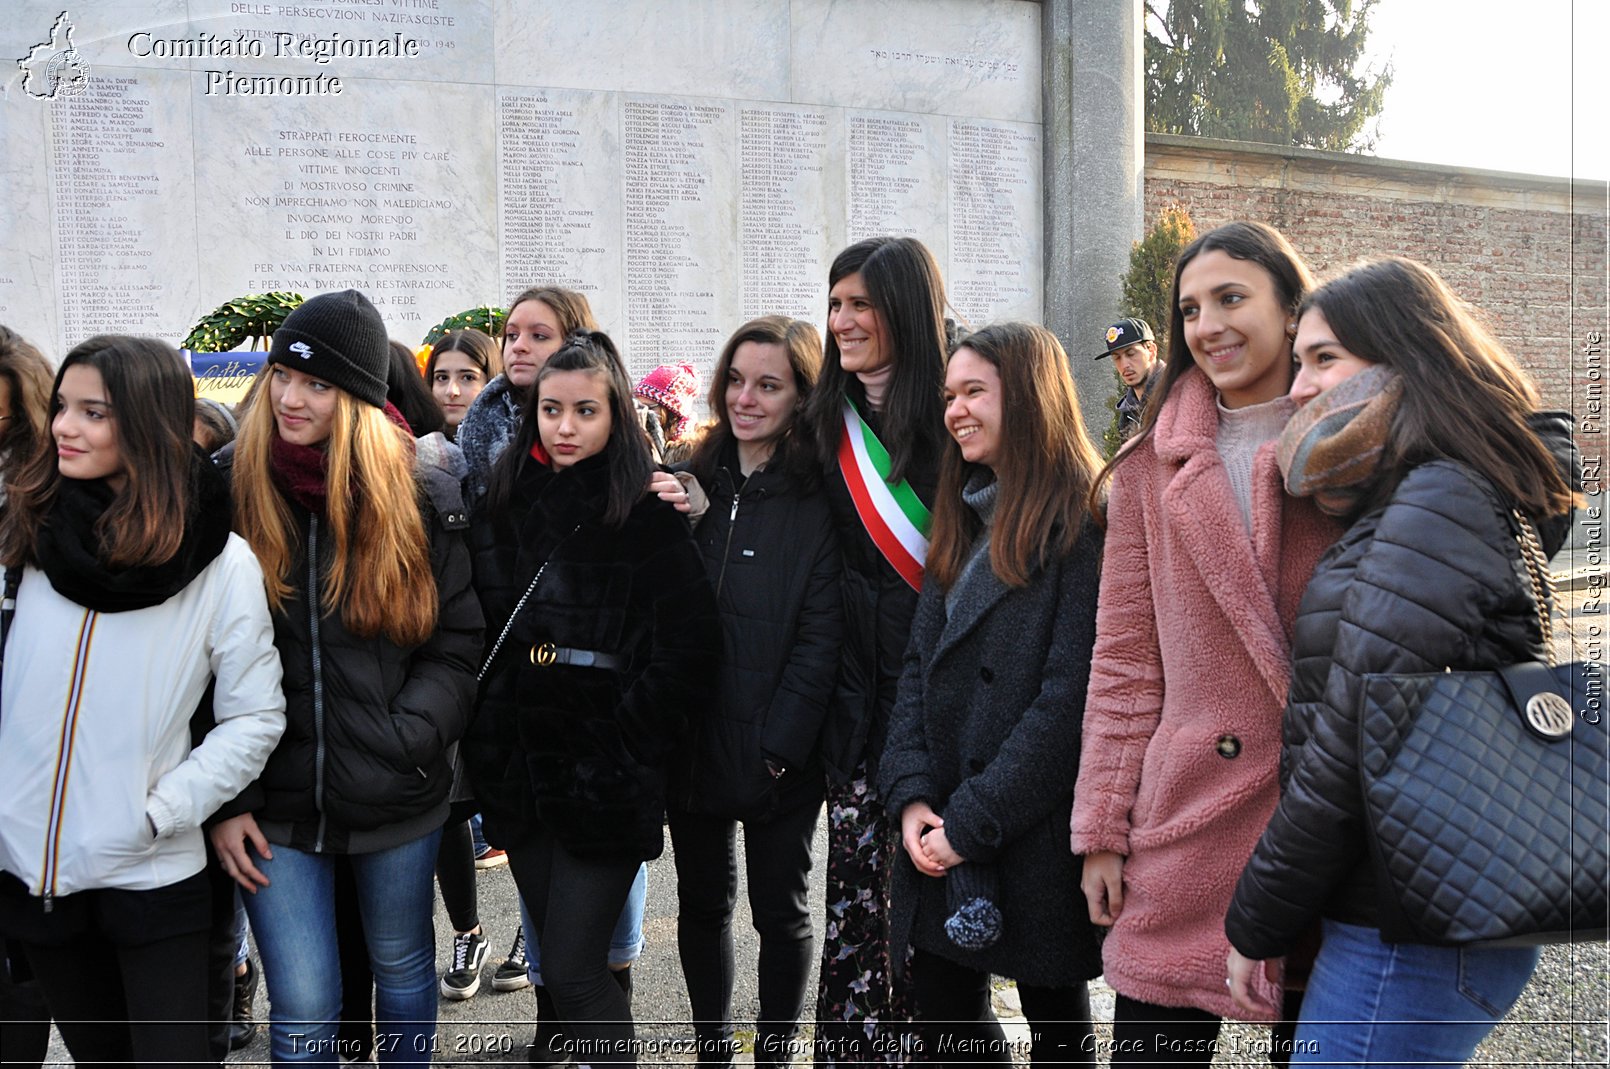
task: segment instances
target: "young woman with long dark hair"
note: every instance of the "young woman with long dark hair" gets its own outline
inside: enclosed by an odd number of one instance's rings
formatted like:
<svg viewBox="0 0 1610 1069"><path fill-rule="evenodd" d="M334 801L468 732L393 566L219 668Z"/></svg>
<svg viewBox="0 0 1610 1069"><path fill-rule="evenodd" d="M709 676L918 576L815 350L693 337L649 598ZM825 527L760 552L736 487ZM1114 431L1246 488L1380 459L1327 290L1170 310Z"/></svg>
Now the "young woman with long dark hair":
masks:
<svg viewBox="0 0 1610 1069"><path fill-rule="evenodd" d="M1409 259L1389 258L1359 266L1315 291L1303 304L1295 341L1300 366L1290 394L1302 407L1280 440L1280 460L1288 489L1352 524L1315 572L1299 607L1292 652L1293 680L1286 710L1282 797L1236 887L1226 923L1232 993L1248 1013L1268 1012L1253 980L1321 920L1323 936L1296 1034L1293 1064L1455 1064L1464 1062L1518 997L1538 962L1538 948L1463 948L1418 944L1387 933L1377 863L1368 846L1359 753L1362 680L1368 674L1487 670L1545 657L1538 609L1525 569L1517 510L1539 535L1545 553L1557 551L1568 528L1575 468L1568 413L1538 413L1538 392L1522 370L1432 270ZM1464 874L1455 872L1441 890L1458 896Z"/></svg>
<svg viewBox="0 0 1610 1069"><path fill-rule="evenodd" d="M7 482L8 500L0 520L0 551L16 616L7 623L0 714L0 932L21 942L68 1048L80 1064L178 1065L208 1060L207 950L211 910L202 822L258 775L285 726L281 673L260 569L247 543L229 531L227 486L191 438L192 383L178 352L158 340L100 335L70 350L49 393L51 445L37 449ZM83 962L99 963L94 983L84 981Z"/></svg>
<svg viewBox="0 0 1610 1069"><path fill-rule="evenodd" d="M818 746L842 639L839 545L813 450L798 417L817 381L822 359L821 336L809 323L773 315L747 322L730 337L716 364L708 402L715 418L689 465L714 502L694 531L722 614L723 646L718 699L694 718L686 759L677 764L669 820L678 877L678 945L694 1018L700 1065L729 1065L733 1051L732 998L735 974L732 917L737 885L737 825L744 824L743 856L754 926L760 935L760 1015L754 1047L755 1065L788 1064L813 964L814 936L807 903L813 836L822 807L824 778Z"/></svg>
<svg viewBox="0 0 1610 1069"><path fill-rule="evenodd" d="M1097 480L1110 489L1094 661L1084 716L1081 765L1072 815L1072 847L1085 858L1082 882L1092 922L1111 928L1103 944L1104 976L1116 992L1114 1062L1208 1064L1223 1016L1238 1016L1221 972L1227 945L1220 921L1234 882L1276 802L1280 712L1289 680L1289 636L1298 598L1337 527L1308 502L1285 497L1273 445L1290 414L1291 344L1296 310L1311 281L1300 258L1281 234L1262 224L1237 222L1207 232L1185 249L1177 262L1171 304L1169 357L1140 430Z"/></svg>
<svg viewBox="0 0 1610 1069"><path fill-rule="evenodd" d="M456 479L444 470L416 464L413 439L386 398L387 340L379 314L362 294L352 290L315 296L293 311L273 335L264 387L244 419L232 458L235 524L262 562L285 678L289 725L258 783L233 802L211 835L225 870L242 886L268 986L272 1056L276 1062L335 1062L343 983L332 920L336 860L343 857L352 869L373 978L381 1062L420 1065L430 1060L436 1017L432 875L452 777L446 750L462 734L471 712L483 621L471 587L465 512Z"/></svg>
<svg viewBox="0 0 1610 1069"><path fill-rule="evenodd" d="M921 582L927 530L944 435L941 393L947 347L946 302L940 271L930 251L916 239L883 237L861 241L840 252L829 270L828 331L822 375L805 413L818 453L843 555L844 650L823 739L829 821L827 901L816 1040L818 1058L830 1062L898 1059L898 1046L874 1035L876 1024L910 1016L903 999L897 999L889 957L888 880L896 838L876 789L878 766Z"/></svg>
<svg viewBox="0 0 1610 1069"><path fill-rule="evenodd" d="M1032 1062L1095 1065L1087 981L1102 971L1093 927L1084 913L1066 908L1079 894L1079 866L1062 835L1077 772L1082 710L1094 637L1102 535L1086 504L1100 461L1086 434L1065 354L1053 334L1038 326L1004 322L965 337L947 362L945 424L955 444L944 451L925 578L881 765L880 792L900 828L905 857L896 866L892 898L895 959L909 942L919 1036L935 1060L1011 1066L1011 1051L990 1007L991 975L1015 979L1033 1033Z"/></svg>
<svg viewBox="0 0 1610 1069"><path fill-rule="evenodd" d="M442 411L445 423L444 431L450 439L456 437L457 429L476 399L489 383L503 373L502 357L494 340L480 330L468 328L446 332L433 346L424 368L424 378Z"/></svg>
<svg viewBox="0 0 1610 1069"><path fill-rule="evenodd" d="M645 491L652 466L647 442L632 406L630 381L611 341L600 332L578 332L538 372L517 433L494 468L481 519L474 530L476 584L490 622L480 712L463 748L490 841L503 845L542 952L542 975L577 1061L636 1063L629 996L607 967L610 937L641 864L662 853L666 779L690 718L711 699L721 637L710 586L686 522L673 507Z"/></svg>

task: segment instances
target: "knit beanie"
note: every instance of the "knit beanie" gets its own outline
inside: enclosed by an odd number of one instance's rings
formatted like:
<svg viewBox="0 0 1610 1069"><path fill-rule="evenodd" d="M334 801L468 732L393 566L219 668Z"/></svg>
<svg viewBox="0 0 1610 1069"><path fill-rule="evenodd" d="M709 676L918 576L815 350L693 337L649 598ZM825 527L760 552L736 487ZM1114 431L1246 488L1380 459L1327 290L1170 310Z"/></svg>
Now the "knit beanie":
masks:
<svg viewBox="0 0 1610 1069"><path fill-rule="evenodd" d="M681 438L691 430L699 389L699 376L691 363L683 363L659 365L641 380L634 389L634 396L664 406L677 418L672 439Z"/></svg>
<svg viewBox="0 0 1610 1069"><path fill-rule="evenodd" d="M389 362L389 338L379 313L365 295L352 289L316 295L290 312L273 334L267 363L284 365L337 386L359 400L381 409L386 405Z"/></svg>

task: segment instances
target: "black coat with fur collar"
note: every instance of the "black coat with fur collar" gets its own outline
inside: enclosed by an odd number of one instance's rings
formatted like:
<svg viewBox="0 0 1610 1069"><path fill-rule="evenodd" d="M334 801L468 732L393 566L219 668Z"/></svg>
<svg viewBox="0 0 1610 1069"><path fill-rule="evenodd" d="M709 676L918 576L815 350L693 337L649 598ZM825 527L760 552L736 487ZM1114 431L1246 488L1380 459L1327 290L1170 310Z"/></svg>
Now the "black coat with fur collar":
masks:
<svg viewBox="0 0 1610 1069"><path fill-rule="evenodd" d="M482 518L472 529L475 585L486 612L488 653L540 567L542 577L515 619L483 680L480 710L462 748L490 840L504 847L528 839L539 822L576 856L646 860L661 855L667 767L694 712L714 698L721 637L713 594L687 523L671 506L645 494L620 528L603 524L609 475L604 454L557 473L527 464L503 513ZM542 642L625 657L619 669L533 664L532 648Z"/></svg>

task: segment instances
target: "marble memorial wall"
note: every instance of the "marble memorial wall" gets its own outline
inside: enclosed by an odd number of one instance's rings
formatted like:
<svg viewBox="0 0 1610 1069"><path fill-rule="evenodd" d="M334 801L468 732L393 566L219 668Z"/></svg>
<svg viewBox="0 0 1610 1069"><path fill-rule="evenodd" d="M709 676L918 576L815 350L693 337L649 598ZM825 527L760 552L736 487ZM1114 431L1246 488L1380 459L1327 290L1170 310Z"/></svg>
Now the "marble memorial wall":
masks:
<svg viewBox="0 0 1610 1069"><path fill-rule="evenodd" d="M232 297L269 290L363 289L376 301L394 337L413 343L440 318L481 303L502 304L529 284L561 284L587 292L602 326L620 342L635 377L662 361L688 358L707 372L726 336L746 318L776 312L824 322L827 266L845 244L875 234L919 236L941 261L956 309L971 323L1042 315L1039 5L1029 0L524 0L307 0L294 4L232 0L163 0L138 7L102 0L72 6L21 0L0 29L3 97L0 319L58 355L93 332L144 332L178 342L198 318Z"/></svg>

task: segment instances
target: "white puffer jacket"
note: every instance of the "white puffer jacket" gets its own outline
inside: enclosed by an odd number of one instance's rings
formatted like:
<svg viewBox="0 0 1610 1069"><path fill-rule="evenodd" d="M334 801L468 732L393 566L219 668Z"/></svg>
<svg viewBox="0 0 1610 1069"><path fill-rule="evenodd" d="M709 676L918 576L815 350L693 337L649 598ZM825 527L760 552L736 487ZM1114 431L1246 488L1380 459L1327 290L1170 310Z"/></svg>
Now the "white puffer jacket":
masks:
<svg viewBox="0 0 1610 1069"><path fill-rule="evenodd" d="M281 669L258 561L240 536L231 533L223 550L180 592L157 606L117 613L97 613L62 597L36 567L25 568L5 649L0 700L0 868L22 880L32 894L49 898L97 888L148 890L167 886L198 873L206 862L201 822L258 776L285 727ZM213 677L215 725L193 750L189 722Z"/></svg>

